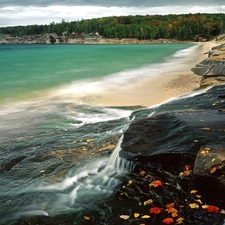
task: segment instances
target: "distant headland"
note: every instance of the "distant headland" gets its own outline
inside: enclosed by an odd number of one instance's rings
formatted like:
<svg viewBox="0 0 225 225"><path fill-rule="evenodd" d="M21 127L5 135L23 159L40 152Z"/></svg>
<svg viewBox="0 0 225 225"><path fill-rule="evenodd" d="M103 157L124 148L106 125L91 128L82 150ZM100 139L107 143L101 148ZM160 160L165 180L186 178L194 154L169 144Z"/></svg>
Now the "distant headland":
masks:
<svg viewBox="0 0 225 225"><path fill-rule="evenodd" d="M221 13L213 14L202 14L198 13L196 14L164 15L150 15L142 16L138 15L134 16L117 16L83 20L68 22L63 20L59 23L55 23L53 22L48 25L29 25L25 26L3 27L0 28L0 44L82 44L118 44L165 43L170 43L208 41L214 39L219 35L225 32L225 14Z"/></svg>

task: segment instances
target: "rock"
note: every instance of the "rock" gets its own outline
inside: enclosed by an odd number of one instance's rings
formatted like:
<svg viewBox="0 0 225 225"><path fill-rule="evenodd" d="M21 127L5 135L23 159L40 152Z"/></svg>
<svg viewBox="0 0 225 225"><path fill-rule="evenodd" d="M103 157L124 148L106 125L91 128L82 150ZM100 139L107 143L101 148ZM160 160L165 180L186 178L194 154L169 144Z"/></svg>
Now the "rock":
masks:
<svg viewBox="0 0 225 225"><path fill-rule="evenodd" d="M191 69L192 72L203 77L200 83L200 87L204 87L217 85L225 82L225 44L221 44L221 45L213 47L211 51L207 52L208 56L208 58L204 60Z"/></svg>
<svg viewBox="0 0 225 225"><path fill-rule="evenodd" d="M201 148L197 155L194 165L193 173L197 176L199 176L208 181L208 183L217 183L223 187L224 189L225 187L225 146L216 144L214 145L210 144L202 147Z"/></svg>

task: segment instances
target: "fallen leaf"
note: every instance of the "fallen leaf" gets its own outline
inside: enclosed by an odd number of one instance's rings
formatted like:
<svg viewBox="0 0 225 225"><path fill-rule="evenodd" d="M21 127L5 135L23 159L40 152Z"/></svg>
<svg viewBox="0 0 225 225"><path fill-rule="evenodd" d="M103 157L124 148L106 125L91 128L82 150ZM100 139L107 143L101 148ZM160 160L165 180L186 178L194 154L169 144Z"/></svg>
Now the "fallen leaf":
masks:
<svg viewBox="0 0 225 225"><path fill-rule="evenodd" d="M199 199L195 199L195 201L201 204L203 204L201 200Z"/></svg>
<svg viewBox="0 0 225 225"><path fill-rule="evenodd" d="M191 166L189 165L185 165L185 170L188 171L190 170Z"/></svg>
<svg viewBox="0 0 225 225"><path fill-rule="evenodd" d="M223 214L225 214L225 210L223 209L221 209L220 213Z"/></svg>
<svg viewBox="0 0 225 225"><path fill-rule="evenodd" d="M210 205L205 209L209 212L213 212L218 213L219 212L219 208L215 206Z"/></svg>
<svg viewBox="0 0 225 225"><path fill-rule="evenodd" d="M149 185L151 187L152 186L157 187L162 186L162 182L159 180L154 180L156 181L152 181Z"/></svg>
<svg viewBox="0 0 225 225"><path fill-rule="evenodd" d="M176 209L171 207L171 208L166 209L165 212L166 210L169 214L170 212L172 217L177 217L178 216L177 212L178 214L178 210L176 210Z"/></svg>
<svg viewBox="0 0 225 225"><path fill-rule="evenodd" d="M94 140L95 139L87 139L86 142L88 143Z"/></svg>
<svg viewBox="0 0 225 225"><path fill-rule="evenodd" d="M215 158L213 158L212 161L213 162L217 159Z"/></svg>
<svg viewBox="0 0 225 225"><path fill-rule="evenodd" d="M195 209L199 208L199 205L195 203L190 203L189 206L191 209Z"/></svg>
<svg viewBox="0 0 225 225"><path fill-rule="evenodd" d="M140 173L142 175L144 175L146 173L143 169Z"/></svg>
<svg viewBox="0 0 225 225"><path fill-rule="evenodd" d="M203 210L204 209L207 209L209 205L202 205Z"/></svg>
<svg viewBox="0 0 225 225"><path fill-rule="evenodd" d="M129 180L127 186L131 185L133 182L132 180Z"/></svg>
<svg viewBox="0 0 225 225"><path fill-rule="evenodd" d="M174 222L173 218L165 218L162 222L166 224L170 224Z"/></svg>
<svg viewBox="0 0 225 225"><path fill-rule="evenodd" d="M193 190L189 193L194 194L198 192L199 191L195 190Z"/></svg>
<svg viewBox="0 0 225 225"><path fill-rule="evenodd" d="M145 215L140 218L147 219L151 217L149 215Z"/></svg>
<svg viewBox="0 0 225 225"><path fill-rule="evenodd" d="M92 220L89 218L91 217L86 216L84 216L84 219L88 221Z"/></svg>
<svg viewBox="0 0 225 225"><path fill-rule="evenodd" d="M134 217L136 218L140 216L140 214L138 213L134 213Z"/></svg>
<svg viewBox="0 0 225 225"><path fill-rule="evenodd" d="M179 217L176 221L178 225L179 224L183 223L184 219L183 217Z"/></svg>
<svg viewBox="0 0 225 225"><path fill-rule="evenodd" d="M157 214L162 213L160 212L164 209L158 207L154 207L155 208L151 208L149 211L150 213Z"/></svg>
<svg viewBox="0 0 225 225"><path fill-rule="evenodd" d="M170 208L174 208L174 203L170 203L165 206L167 209Z"/></svg>
<svg viewBox="0 0 225 225"><path fill-rule="evenodd" d="M203 150L199 153L202 154L206 154L208 152L204 150Z"/></svg>
<svg viewBox="0 0 225 225"><path fill-rule="evenodd" d="M214 167L210 169L210 173L213 174L217 169L218 168Z"/></svg>
<svg viewBox="0 0 225 225"><path fill-rule="evenodd" d="M201 130L207 130L208 131L212 129L208 128L201 128Z"/></svg>
<svg viewBox="0 0 225 225"><path fill-rule="evenodd" d="M129 215L120 215L120 218L125 220L129 219Z"/></svg>
<svg viewBox="0 0 225 225"><path fill-rule="evenodd" d="M152 199L148 199L148 200L144 202L144 205L148 205L152 203L154 201Z"/></svg>

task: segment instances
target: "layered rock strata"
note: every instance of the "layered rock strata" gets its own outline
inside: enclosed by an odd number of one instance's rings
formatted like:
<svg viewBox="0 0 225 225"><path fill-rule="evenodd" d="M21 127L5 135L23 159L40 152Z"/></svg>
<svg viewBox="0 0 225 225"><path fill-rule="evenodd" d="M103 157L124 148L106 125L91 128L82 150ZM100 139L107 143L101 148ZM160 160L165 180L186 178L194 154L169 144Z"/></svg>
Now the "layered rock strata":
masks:
<svg viewBox="0 0 225 225"><path fill-rule="evenodd" d="M225 83L225 44L221 44L221 45L214 47L209 51L204 54L208 54L208 57L191 69L194 73L202 77L200 84L200 87L204 87L217 85L223 83Z"/></svg>

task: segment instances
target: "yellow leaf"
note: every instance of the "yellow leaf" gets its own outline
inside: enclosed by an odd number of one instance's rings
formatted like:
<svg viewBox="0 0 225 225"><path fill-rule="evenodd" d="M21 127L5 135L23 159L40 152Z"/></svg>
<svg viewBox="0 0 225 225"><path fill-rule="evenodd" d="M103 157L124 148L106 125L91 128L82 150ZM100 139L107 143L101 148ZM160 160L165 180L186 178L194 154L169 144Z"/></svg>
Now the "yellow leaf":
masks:
<svg viewBox="0 0 225 225"><path fill-rule="evenodd" d="M86 216L84 216L84 219L88 221L92 220L89 218L91 217Z"/></svg>
<svg viewBox="0 0 225 225"><path fill-rule="evenodd" d="M208 152L204 150L203 150L199 153L202 154L206 154Z"/></svg>
<svg viewBox="0 0 225 225"><path fill-rule="evenodd" d="M184 220L184 218L182 217L180 217L176 220L177 224L182 224Z"/></svg>
<svg viewBox="0 0 225 225"><path fill-rule="evenodd" d="M144 202L144 205L148 205L152 203L154 201L152 199L148 199L148 200Z"/></svg>
<svg viewBox="0 0 225 225"><path fill-rule="evenodd" d="M215 158L213 158L212 161L213 162L217 159Z"/></svg>
<svg viewBox="0 0 225 225"><path fill-rule="evenodd" d="M201 200L200 199L196 199L195 201L201 204L203 204Z"/></svg>
<svg viewBox="0 0 225 225"><path fill-rule="evenodd" d="M129 180L127 186L131 185L133 182L132 180Z"/></svg>
<svg viewBox="0 0 225 225"><path fill-rule="evenodd" d="M94 140L95 139L87 139L86 142L88 143Z"/></svg>
<svg viewBox="0 0 225 225"><path fill-rule="evenodd" d="M199 208L199 205L195 203L190 203L189 206L191 209L195 209Z"/></svg>
<svg viewBox="0 0 225 225"><path fill-rule="evenodd" d="M201 195L194 195L198 198L201 198Z"/></svg>
<svg viewBox="0 0 225 225"><path fill-rule="evenodd" d="M207 209L209 205L202 205L203 210L204 209Z"/></svg>
<svg viewBox="0 0 225 225"><path fill-rule="evenodd" d="M125 220L129 219L129 215L120 215L120 218Z"/></svg>
<svg viewBox="0 0 225 225"><path fill-rule="evenodd" d="M206 147L205 150L209 151L210 149L210 147Z"/></svg>
<svg viewBox="0 0 225 225"><path fill-rule="evenodd" d="M197 193L197 190L193 190L189 193L193 194Z"/></svg>
<svg viewBox="0 0 225 225"><path fill-rule="evenodd" d="M140 214L138 213L134 213L134 217L136 218L140 216Z"/></svg>
<svg viewBox="0 0 225 225"><path fill-rule="evenodd" d="M214 167L210 169L210 172L211 174L215 172L217 169L218 168Z"/></svg>
<svg viewBox="0 0 225 225"><path fill-rule="evenodd" d="M145 215L140 218L147 219L151 217L149 215Z"/></svg>
<svg viewBox="0 0 225 225"><path fill-rule="evenodd" d="M207 131L212 129L208 128L201 128L201 130L207 130Z"/></svg>

